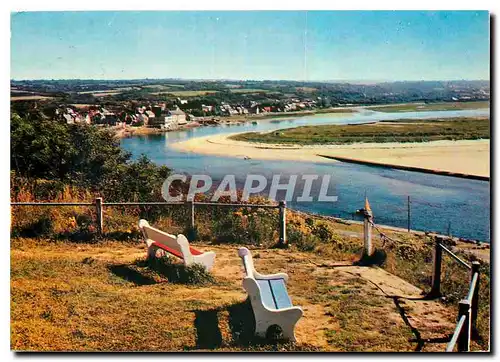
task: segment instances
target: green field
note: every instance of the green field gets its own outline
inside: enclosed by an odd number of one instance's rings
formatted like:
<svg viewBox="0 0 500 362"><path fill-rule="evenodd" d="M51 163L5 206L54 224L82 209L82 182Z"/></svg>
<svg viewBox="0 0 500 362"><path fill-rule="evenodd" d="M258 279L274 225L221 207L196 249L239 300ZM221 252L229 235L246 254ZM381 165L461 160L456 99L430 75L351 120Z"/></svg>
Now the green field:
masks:
<svg viewBox="0 0 500 362"><path fill-rule="evenodd" d="M263 92L267 93L272 91L262 89L240 88L238 89L230 89L230 92L233 93L258 93Z"/></svg>
<svg viewBox="0 0 500 362"><path fill-rule="evenodd" d="M403 120L380 122L371 124L351 125L336 125L306 126L264 133L257 133L253 132L240 134L230 137L235 140L277 144L299 144L303 145L320 144L380 143L395 142L423 142L441 140L490 139L490 123L488 118L453 118L445 120Z"/></svg>
<svg viewBox="0 0 500 362"><path fill-rule="evenodd" d="M473 102L452 102L430 103L429 104L423 103L413 103L393 105L375 106L367 107L367 108L375 111L391 113L397 112L424 111L437 111L460 110L477 109L490 108L490 102L486 101L475 101Z"/></svg>
<svg viewBox="0 0 500 362"><path fill-rule="evenodd" d="M169 90L165 90L163 91L154 93L150 93L156 95L165 94L172 95L178 97L191 97L202 96L210 94L213 94L217 92L216 90L202 90L198 91L184 90L186 91L181 90L177 91L177 90L173 91Z"/></svg>
<svg viewBox="0 0 500 362"><path fill-rule="evenodd" d="M307 87L296 87L295 90L301 92L307 93L311 93L317 91L317 88Z"/></svg>

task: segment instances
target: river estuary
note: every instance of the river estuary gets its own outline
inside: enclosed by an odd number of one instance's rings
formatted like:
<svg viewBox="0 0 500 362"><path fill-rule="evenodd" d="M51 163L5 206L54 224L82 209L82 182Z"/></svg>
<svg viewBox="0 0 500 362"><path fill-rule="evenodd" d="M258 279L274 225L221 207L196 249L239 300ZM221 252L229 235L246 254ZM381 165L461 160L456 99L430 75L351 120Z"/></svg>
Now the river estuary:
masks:
<svg viewBox="0 0 500 362"><path fill-rule="evenodd" d="M237 125L225 126L201 127L183 131L170 132L159 135L138 136L123 139L120 144L136 158L143 153L156 163L166 165L178 173L197 174L209 174L214 179L221 179L227 174L235 174L238 182L243 182L247 174L261 174L270 179L273 174L298 175L306 174L331 175L329 194L338 196L337 202L290 202L287 206L298 210L351 219L360 219L354 213L358 209L363 207L365 194L369 197L375 223L402 227L406 227L408 221L407 198L411 196L411 229L427 231L435 231L456 236L490 242L490 187L489 182L415 172L335 162L307 162L275 161L222 157L181 152L171 149L170 144L192 138L227 133L254 131L260 132L306 125L364 123L378 120L480 116L489 116L489 109L456 111L382 113L361 109L358 113L338 115L316 115L286 119L264 120ZM319 186L312 189L313 194L319 192ZM303 191L299 188L298 195Z"/></svg>

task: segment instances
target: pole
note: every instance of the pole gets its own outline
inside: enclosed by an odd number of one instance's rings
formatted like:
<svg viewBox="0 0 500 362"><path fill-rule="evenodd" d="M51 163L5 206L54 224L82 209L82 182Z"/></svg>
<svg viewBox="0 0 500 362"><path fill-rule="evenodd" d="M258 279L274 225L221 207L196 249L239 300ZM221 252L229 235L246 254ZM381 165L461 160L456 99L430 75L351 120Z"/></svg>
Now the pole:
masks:
<svg viewBox="0 0 500 362"><path fill-rule="evenodd" d="M440 245L441 238L435 236L435 242L433 258L433 268L432 283L432 287L430 292L430 296L438 297L441 296L440 288L441 280L441 275L442 253L442 249Z"/></svg>
<svg viewBox="0 0 500 362"><path fill-rule="evenodd" d="M459 306L458 321L465 314L465 321L459 335L457 343L458 352L470 352L470 337L471 327L470 320L471 316L470 311L470 304L467 300L463 300L459 302Z"/></svg>
<svg viewBox="0 0 500 362"><path fill-rule="evenodd" d="M373 255L372 233L372 223L373 215L371 211L365 209L364 212L364 254L369 257Z"/></svg>
<svg viewBox="0 0 500 362"><path fill-rule="evenodd" d="M411 202L409 194L408 196L407 204L408 222L407 224L408 232L410 232L411 226Z"/></svg>
<svg viewBox="0 0 500 362"><path fill-rule="evenodd" d="M102 203L103 205L103 200L101 197L97 197L95 200L96 209L97 221L97 230L99 235L102 235L103 233L103 210Z"/></svg>
<svg viewBox="0 0 500 362"><path fill-rule="evenodd" d="M194 229L195 227L195 204L193 199L191 202L190 200L190 206L191 228Z"/></svg>
<svg viewBox="0 0 500 362"><path fill-rule="evenodd" d="M476 334L477 330L477 322L478 310L479 298L480 276L480 263L477 261L472 262L471 274L470 278L471 282L477 272L478 276L477 280L471 303L471 328Z"/></svg>
<svg viewBox="0 0 500 362"><path fill-rule="evenodd" d="M279 245L282 246L287 246L286 231L286 201L280 201L279 204L279 220L280 218L279 225L279 230L280 234L279 239Z"/></svg>

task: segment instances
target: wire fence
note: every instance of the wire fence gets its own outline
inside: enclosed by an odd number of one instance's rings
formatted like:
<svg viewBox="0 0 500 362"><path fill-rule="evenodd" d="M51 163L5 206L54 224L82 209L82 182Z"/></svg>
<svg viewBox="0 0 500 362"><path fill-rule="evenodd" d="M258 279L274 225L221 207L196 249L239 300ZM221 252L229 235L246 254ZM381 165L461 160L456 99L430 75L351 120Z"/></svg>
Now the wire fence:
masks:
<svg viewBox="0 0 500 362"><path fill-rule="evenodd" d="M107 207L123 213L135 210L137 219L153 216L159 208L163 214L167 211L173 221L193 230L199 229L201 225L208 224L216 227L219 235L230 240L239 240L244 232L262 233L267 238L276 236L279 245L284 246L288 244L286 232L287 224L287 206L285 201L273 204L252 204L201 202L197 201L183 202L106 202L101 198L97 198L92 202L12 202L11 206L16 208L43 209L52 207L57 208L86 208L89 216L96 226L98 234L103 234L106 228L112 229L113 218L106 218L104 211ZM470 350L471 332L476 330L476 326L479 304L479 286L480 282L479 263L474 261L471 266L446 246L444 241L445 235L435 235L435 242L433 256L431 290L427 297L441 297L442 265L443 252L459 265L470 272L470 281L467 296L460 301L456 328L445 351L452 351L456 349L461 352ZM364 215L364 251L369 254L373 252L371 241L371 231L372 227L379 235L384 249L389 241L396 244L403 243L395 237L391 236L378 225L374 223L372 214L365 209L357 210ZM250 228L239 228L234 224L235 219L230 218L227 210L239 209L243 216L238 219L254 225ZM411 210L412 200L408 196L407 203L408 231L411 231ZM416 202L429 207L440 207L440 205L421 202ZM254 210L265 210L258 214L253 213ZM256 235L246 235L250 239ZM30 218L29 212L25 217ZM264 224L263 219L269 221ZM398 210L403 211L403 207Z"/></svg>
<svg viewBox="0 0 500 362"><path fill-rule="evenodd" d="M437 298L442 296L441 288L442 282L442 264L443 252L451 258L458 265L470 272L469 288L465 298L460 301L458 307L458 312L457 323L451 338L446 347L446 352L452 352L456 349L459 352L469 352L473 333L477 335L477 322L479 307L480 263L474 260L470 265L451 250L445 244L445 236L434 235L433 269L431 285L431 289L426 298ZM394 243L401 243L401 241L389 236L378 227L373 221L372 216L363 209L365 216L365 223L371 226L378 232L382 242L382 247L385 247L386 241L390 241ZM371 235L366 235L366 227L365 230L365 252L372 249L371 245L371 240L367 240Z"/></svg>
<svg viewBox="0 0 500 362"><path fill-rule="evenodd" d="M252 223L251 230L257 233L263 233L267 232L269 237L277 230L278 246L287 246L286 227L286 213L287 207L285 201L273 204L229 203L222 203L194 201L170 202L104 202L102 198L96 198L93 203L87 202L11 202L12 207L44 208L49 207L86 207L95 211L91 213L90 217L95 223L97 234L103 235L106 227L104 208L113 208L117 210L134 210L139 218L147 218L154 217L155 209L161 208L161 213L165 215L166 210L170 209L170 217L178 226L184 224L183 229L190 233L195 233L203 223L209 222L217 228L222 238L227 237L228 241L232 237L233 242L244 236L242 230L248 230L242 224L240 228L235 227L234 222L224 210L232 209L253 210L277 210L277 213L269 212L265 214L261 213L257 214L250 212L245 212L241 219L247 223ZM262 219L268 217L268 223L263 223ZM255 235L247 235L248 237L256 239ZM262 239L264 235L258 235L258 240ZM110 217L108 223L113 222ZM263 224L265 227L258 230ZM196 212L201 210L205 212Z"/></svg>

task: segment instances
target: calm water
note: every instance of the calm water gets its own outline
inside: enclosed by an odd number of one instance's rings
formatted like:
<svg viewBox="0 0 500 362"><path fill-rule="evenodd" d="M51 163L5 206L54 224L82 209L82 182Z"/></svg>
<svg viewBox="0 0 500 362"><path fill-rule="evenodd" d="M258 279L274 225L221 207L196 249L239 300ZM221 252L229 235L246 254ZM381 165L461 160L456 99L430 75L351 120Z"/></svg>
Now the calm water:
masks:
<svg viewBox="0 0 500 362"><path fill-rule="evenodd" d="M338 195L338 202L326 203L317 202L309 203L292 202L288 205L295 209L333 216L358 219L354 212L363 206L365 193L368 197L377 223L407 227L407 196L411 196L411 225L413 229L447 233L449 229L454 236L490 241L490 194L488 182L374 167L342 163L323 163L279 161L247 160L179 152L169 148L170 144L191 138L217 134L247 131L268 131L305 125L363 123L377 120L471 116L489 116L489 109L482 110L385 113L362 110L358 113L346 116L333 116L323 115L284 119L273 121L266 120L240 125L196 128L187 131L171 132L161 135L144 136L127 138L121 141L122 147L133 154L134 159L144 153L157 164L164 164L177 172L192 174L197 173L206 173L219 180L226 174L235 174L238 181L242 182L247 174L262 174L269 177L273 174L281 174L285 177L291 173L300 175L305 174L332 175L328 195ZM315 185L312 192L318 194L319 185ZM297 197L301 192L301 187L297 192Z"/></svg>

